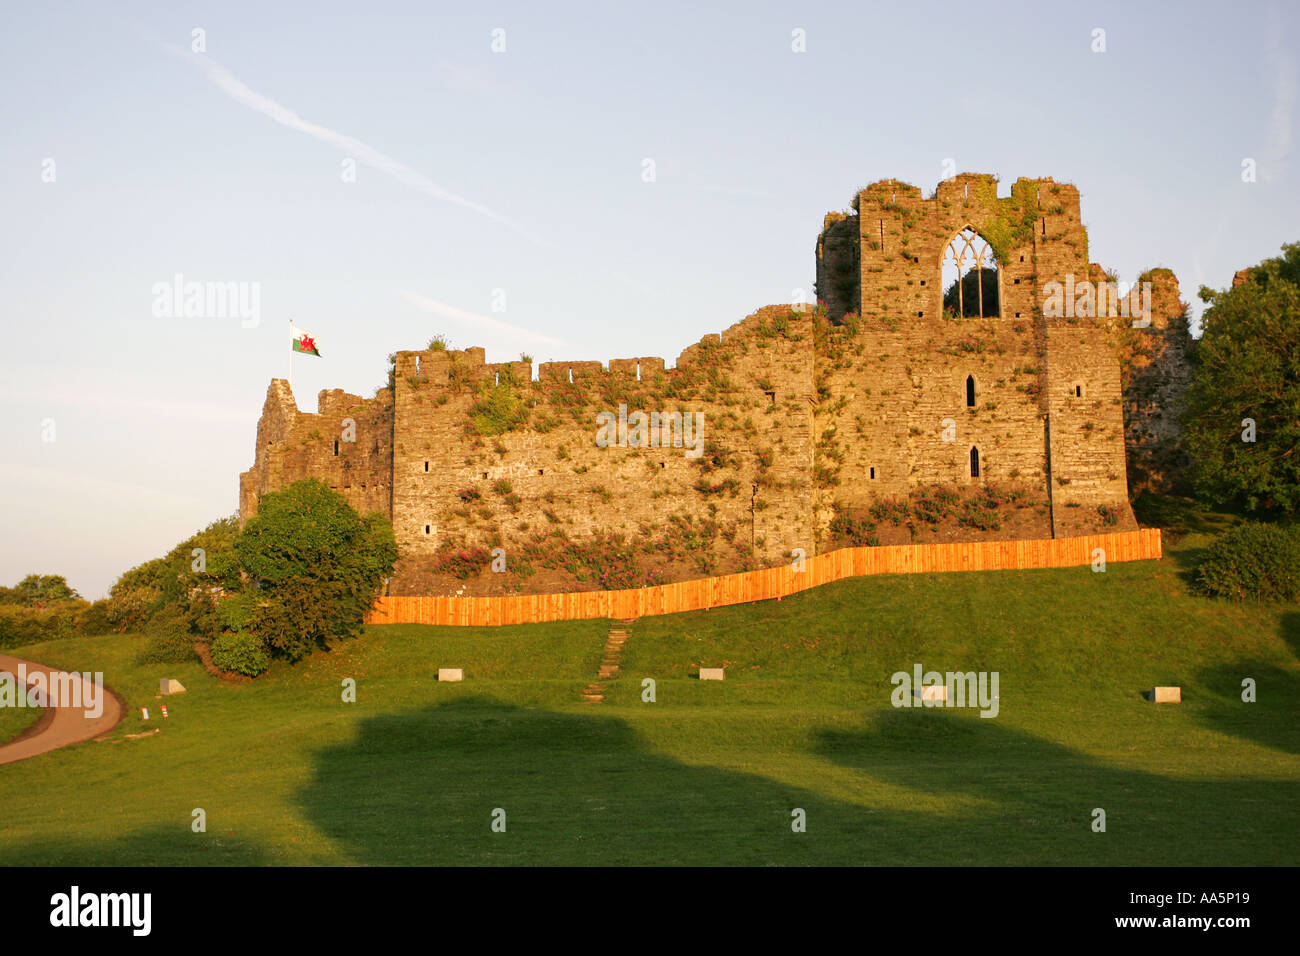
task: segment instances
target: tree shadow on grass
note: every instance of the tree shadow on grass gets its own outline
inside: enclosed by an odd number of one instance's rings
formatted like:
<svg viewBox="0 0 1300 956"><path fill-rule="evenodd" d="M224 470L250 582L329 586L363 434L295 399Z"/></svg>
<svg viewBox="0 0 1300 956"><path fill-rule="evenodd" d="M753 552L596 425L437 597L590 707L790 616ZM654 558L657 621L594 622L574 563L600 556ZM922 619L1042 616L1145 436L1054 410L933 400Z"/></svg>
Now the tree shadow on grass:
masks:
<svg viewBox="0 0 1300 956"><path fill-rule="evenodd" d="M1300 660L1300 612L1289 611L1283 613L1280 620L1280 633L1284 642L1296 658Z"/></svg>
<svg viewBox="0 0 1300 956"><path fill-rule="evenodd" d="M1160 773L1117 767L991 719L934 708L880 711L868 732L821 731L816 752L839 765L867 770L874 776L932 794L962 794L992 803L998 812L969 820L967 827L950 832L944 850L974 857L982 840L1006 839L1006 823L1020 828L1018 843L1055 849L1055 862L1075 864L1146 865L1252 865L1296 862L1295 840L1300 836L1300 823L1294 810L1295 780L1180 778L1178 766L1160 766ZM1097 807L1106 811L1106 834L1091 831L1092 811ZM1141 753L1142 738L1134 737L1131 748Z"/></svg>
<svg viewBox="0 0 1300 956"><path fill-rule="evenodd" d="M879 805L864 805L748 773L694 766L649 751L628 724L617 717L524 709L479 697L362 721L355 741L318 752L314 775L296 796L307 820L359 863L386 865L595 865L782 865L1259 862L1253 825L1224 839L1233 858L1208 851L1186 818L1189 799L1202 809L1192 823L1204 826L1220 821L1235 799L1257 800L1277 814L1291 786L1268 781L1184 782L1108 768L1090 758L985 720L967 720L927 711L928 726L888 711L869 734L818 731L809 752L856 771ZM1098 805L1115 810L1112 838L1090 832L1090 813ZM1144 856L1147 848L1166 838L1178 841L1175 850ZM793 833L791 811L806 811L807 833ZM491 831L496 809L505 811L506 833ZM856 777L838 772L836 787Z"/></svg>
<svg viewBox="0 0 1300 956"><path fill-rule="evenodd" d="M1191 594L1204 598L1197 586L1198 580L1198 569L1204 561L1208 552L1208 547L1197 547L1195 548L1181 548L1169 551L1168 555L1173 558L1175 569L1175 576L1188 590Z"/></svg>
<svg viewBox="0 0 1300 956"><path fill-rule="evenodd" d="M254 844L219 832L192 833L187 819L181 818L175 827L149 826L115 837L85 841L77 840L37 841L27 838L15 840L0 832L0 866L257 866L270 862L263 850Z"/></svg>
<svg viewBox="0 0 1300 956"><path fill-rule="evenodd" d="M1174 544L1188 533L1217 534L1229 528L1242 517L1241 511L1223 507L1218 511L1211 511L1195 498L1173 495L1158 495L1143 492L1133 499L1132 505L1136 519L1142 527L1154 527L1162 529Z"/></svg>
<svg viewBox="0 0 1300 956"><path fill-rule="evenodd" d="M1247 659L1201 671L1196 678L1209 692L1209 698L1199 701L1201 718L1207 725L1220 732L1249 740L1286 753L1300 754L1300 680L1295 673L1270 663ZM1282 640L1294 656L1300 659L1300 612L1283 612L1279 624ZM1247 677L1255 681L1255 701L1249 702L1242 700L1243 682Z"/></svg>
<svg viewBox="0 0 1300 956"><path fill-rule="evenodd" d="M521 708L476 696L417 711L373 717L362 722L355 741L319 752L313 778L297 796L308 820L362 863L388 865L792 864L869 862L860 842L843 839L851 828L878 826L864 810L758 778L689 766L648 752L625 721L612 717ZM821 833L794 834L790 812L798 806L820 822ZM491 831L493 811L505 810L506 833Z"/></svg>

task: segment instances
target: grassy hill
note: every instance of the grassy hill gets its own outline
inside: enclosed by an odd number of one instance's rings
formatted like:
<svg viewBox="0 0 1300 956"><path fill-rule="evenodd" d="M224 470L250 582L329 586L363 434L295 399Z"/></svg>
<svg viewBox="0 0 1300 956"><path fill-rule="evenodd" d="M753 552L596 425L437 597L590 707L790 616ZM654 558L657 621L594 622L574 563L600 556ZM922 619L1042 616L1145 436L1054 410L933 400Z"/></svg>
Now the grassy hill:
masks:
<svg viewBox="0 0 1300 956"><path fill-rule="evenodd" d="M99 670L134 710L110 741L88 743L0 769L0 864L586 864L1297 864L1300 832L1296 806L1300 769L1300 606L1237 606L1189 595L1185 576L1208 537L1195 527L1158 562L1059 570L860 578L773 602L641 620L632 628L620 678L608 683L604 705L583 705L578 694L595 676L609 624L600 620L481 630L402 625L369 628L362 639L246 684L221 685L197 666L136 666L138 638L87 638L32 645L13 652L70 669ZM1001 712L986 720L976 710L892 708L890 675L919 663L927 670L998 671ZM172 713L155 736L131 740L162 676L179 677L191 691L167 702ZM1182 705L1150 705L1140 692L1166 682L1184 687ZM464 684L437 684L438 666L465 667ZM728 667L724 684L693 677L699 665ZM357 680L357 703L341 702L341 680ZM641 678L655 678L657 702L641 702ZM191 833L192 809L206 810L207 833ZM507 833L489 831L494 807L507 813ZM807 833L791 832L792 809L807 811ZM1246 676L1258 684L1258 703L1239 699ZM1092 810L1106 810L1107 833L1091 832Z"/></svg>

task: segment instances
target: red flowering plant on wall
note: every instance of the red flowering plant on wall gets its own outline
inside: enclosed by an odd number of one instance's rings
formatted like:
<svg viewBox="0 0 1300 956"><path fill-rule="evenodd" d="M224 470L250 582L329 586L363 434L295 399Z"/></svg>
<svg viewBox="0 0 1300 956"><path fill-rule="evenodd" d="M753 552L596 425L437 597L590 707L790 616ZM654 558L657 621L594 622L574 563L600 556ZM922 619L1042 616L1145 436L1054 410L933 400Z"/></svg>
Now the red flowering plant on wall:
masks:
<svg viewBox="0 0 1300 956"><path fill-rule="evenodd" d="M457 548L449 547L440 550L435 554L432 569L434 573L449 574L463 580L475 573L480 572L492 562L491 552L482 547Z"/></svg>

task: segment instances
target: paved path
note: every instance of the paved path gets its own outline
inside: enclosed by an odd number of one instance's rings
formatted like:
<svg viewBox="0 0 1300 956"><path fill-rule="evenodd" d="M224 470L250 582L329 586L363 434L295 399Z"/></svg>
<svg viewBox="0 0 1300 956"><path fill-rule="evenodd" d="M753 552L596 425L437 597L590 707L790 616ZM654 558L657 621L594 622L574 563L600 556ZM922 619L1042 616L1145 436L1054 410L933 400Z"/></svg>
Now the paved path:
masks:
<svg viewBox="0 0 1300 956"><path fill-rule="evenodd" d="M10 763L99 736L113 729L123 717L122 705L118 697L106 686L100 689L102 712L98 718L88 717L81 708L60 707L47 709L39 722L16 739L0 746L0 764ZM17 676L19 664L25 664L28 676L40 672L47 674L47 688L50 674L64 674L62 670L0 653L0 671ZM78 674L76 679L82 682L83 701L85 697L85 679Z"/></svg>

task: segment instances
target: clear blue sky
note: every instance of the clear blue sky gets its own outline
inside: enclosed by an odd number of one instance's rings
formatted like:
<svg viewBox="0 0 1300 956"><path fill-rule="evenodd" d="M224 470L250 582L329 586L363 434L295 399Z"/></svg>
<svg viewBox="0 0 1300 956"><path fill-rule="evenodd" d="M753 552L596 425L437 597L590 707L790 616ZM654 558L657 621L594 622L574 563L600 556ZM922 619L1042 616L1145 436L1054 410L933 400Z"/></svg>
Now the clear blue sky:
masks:
<svg viewBox="0 0 1300 956"><path fill-rule="evenodd" d="M340 387L369 396L385 379L387 354L446 333L454 347L484 345L492 362L530 353L539 361L661 355L671 363L685 346L813 283L815 239L826 211L845 208L857 188L893 176L932 192L950 157L960 171L1043 176L1079 185L1092 258L1130 280L1148 266L1172 267L1195 311L1198 285L1227 286L1233 273L1300 239L1296 148L1299 16L1293 2L1231 3L952 4L774 3L533 4L315 3L7 4L0 16L0 396L1 584L33 572L64 574L85 596L102 596L118 574L237 508L238 474L253 462L255 426L270 378L288 373L288 319L317 335L324 358L298 358L294 385L300 408L314 412L318 389ZM188 280L259 283L261 319L155 317L153 286L180 273ZM1242 159L1256 160L1257 182L1242 183ZM356 182L344 182L342 162L357 158ZM1105 29L1105 53L1092 52L1094 28ZM194 29L203 29L206 53L191 53ZM806 53L792 51L793 30L805 30ZM493 289L505 290L505 312L493 312ZM643 182L643 160L654 160L656 182ZM504 30L505 52L491 51L495 29Z"/></svg>

